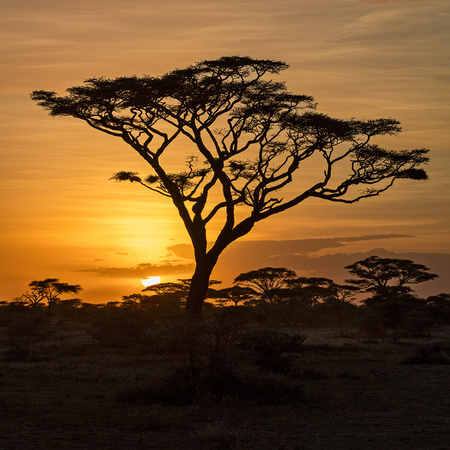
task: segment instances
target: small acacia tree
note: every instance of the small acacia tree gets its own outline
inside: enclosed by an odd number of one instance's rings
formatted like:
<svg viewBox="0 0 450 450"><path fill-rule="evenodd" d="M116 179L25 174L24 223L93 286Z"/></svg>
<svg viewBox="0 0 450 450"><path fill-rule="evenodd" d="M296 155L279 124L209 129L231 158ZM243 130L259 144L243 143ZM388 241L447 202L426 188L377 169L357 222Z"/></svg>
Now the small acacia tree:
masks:
<svg viewBox="0 0 450 450"><path fill-rule="evenodd" d="M43 280L36 280L29 283L31 290L22 295L23 299L32 306L42 305L46 301L48 305L49 314L54 305L60 300L61 295L66 294L78 294L82 289L80 285L72 285L65 282L61 282L56 278L47 278Z"/></svg>
<svg viewBox="0 0 450 450"><path fill-rule="evenodd" d="M238 306L238 303L248 301L254 297L256 293L252 288L236 285L227 288L216 290L210 289L209 293L209 297L217 302L217 303L226 305L227 303L232 302L236 306Z"/></svg>
<svg viewBox="0 0 450 450"><path fill-rule="evenodd" d="M84 85L69 88L66 97L51 91L34 91L31 98L55 116L72 116L105 133L123 139L154 169L151 175L144 178L133 172L118 172L113 179L139 183L151 191L170 198L177 209L192 242L196 265L186 303L186 312L191 319L200 319L210 275L220 255L230 243L247 234L257 222L295 206L309 198L348 203L375 196L389 188L399 178L426 180L426 173L419 167L428 161L425 149L393 151L385 149L371 143L373 136L392 135L400 131L399 123L395 119L357 120L338 120L316 112L312 96L289 93L284 84L266 78L287 68L284 62L235 56L200 62L184 69L177 69L160 77L140 76L121 77L113 79L89 78ZM192 151L184 169L178 172L169 172L163 160L179 137L191 143ZM208 249L207 227L214 218L219 230ZM314 175L306 177L302 169L307 161L317 163ZM295 181L295 189L282 195L281 191Z"/></svg>

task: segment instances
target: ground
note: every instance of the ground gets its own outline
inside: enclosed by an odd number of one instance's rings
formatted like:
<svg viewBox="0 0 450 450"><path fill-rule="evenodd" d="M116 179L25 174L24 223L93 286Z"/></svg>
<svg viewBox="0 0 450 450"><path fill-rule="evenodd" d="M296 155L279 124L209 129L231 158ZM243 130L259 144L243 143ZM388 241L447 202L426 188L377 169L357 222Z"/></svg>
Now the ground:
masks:
<svg viewBox="0 0 450 450"><path fill-rule="evenodd" d="M338 338L336 330L300 328L296 330L307 335L303 351L296 356L294 372L296 381L301 383L301 394L298 400L271 404L227 398L219 402L203 397L191 404L177 405L126 401L126 393L165 376L178 356L168 353L146 351L145 346L134 349L127 347L107 347L94 342L81 326L66 324L64 330L32 346L31 354L23 358L13 358L5 352L0 364L0 448L7 449L257 449L450 449L450 365L446 364L446 356L450 356L450 327L437 327L426 337L404 340L397 344L382 340L357 337Z"/></svg>

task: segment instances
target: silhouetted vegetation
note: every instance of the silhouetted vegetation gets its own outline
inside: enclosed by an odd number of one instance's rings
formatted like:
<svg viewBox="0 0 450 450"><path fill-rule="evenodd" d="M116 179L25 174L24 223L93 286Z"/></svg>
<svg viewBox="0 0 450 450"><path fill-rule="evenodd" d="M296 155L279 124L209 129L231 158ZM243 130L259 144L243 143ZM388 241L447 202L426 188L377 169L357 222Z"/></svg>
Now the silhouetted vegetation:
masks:
<svg viewBox="0 0 450 450"><path fill-rule="evenodd" d="M37 448L42 446L44 429L48 448L60 448L62 432L66 448L198 448L200 442L206 448L357 448L365 438L365 448L388 448L396 435L407 442L409 448L416 448L426 435L430 447L443 448L447 442L442 433L428 434L417 428L417 417L426 417L427 425L443 430L448 419L442 412L450 401L446 394L447 370L450 358L447 293L420 300L411 290L387 290L383 300L379 291L361 292L354 283L338 284L327 278L298 276L287 268L264 268L253 272L270 278L273 274L284 275L262 289L239 286L240 276L231 288L209 290L209 300L202 322L189 322L183 313L189 280L167 283L103 304L90 304L74 298L60 298L52 304L52 316L48 318L48 303L42 300L36 305L19 298L0 305L0 373L3 390L0 395L1 448ZM394 269L404 262L383 260L383 264L393 264L386 284L395 285ZM358 438L353 438L362 418L364 425ZM17 425L27 421L26 437ZM411 424L393 431L392 423ZM370 294L361 301L354 297Z"/></svg>
<svg viewBox="0 0 450 450"><path fill-rule="evenodd" d="M176 69L160 77L141 76L121 77L115 79L89 78L84 85L69 88L66 97L50 91L34 91L31 98L55 116L70 116L82 120L95 129L121 139L142 157L154 171L145 178L134 172L120 171L113 176L114 180L138 183L152 192L171 198L190 237L194 252L196 267L187 293L185 313L192 320L200 320L208 289L210 276L222 252L233 242L249 233L257 222L296 206L311 197L334 202L352 203L381 194L392 186L397 179L426 180L427 176L422 166L428 162L427 149L419 149L395 151L382 148L371 141L378 136L393 135L401 131L398 121L390 118L371 120L339 120L317 112L313 97L290 93L284 84L269 78L288 67L284 62L234 56L199 62L184 69ZM164 157L180 138L191 145L184 169L178 172L168 171L163 165ZM207 228L223 212L225 217L213 243L208 245ZM311 160L315 162L317 169L312 180L306 181L299 173ZM296 184L295 194L283 195L282 190L292 182Z"/></svg>
<svg viewBox="0 0 450 450"><path fill-rule="evenodd" d="M429 312L426 307L426 301L417 297L409 285L433 280L438 275L430 273L427 267L409 260L382 258L372 256L362 261L359 261L347 267L351 275L357 277L346 281L357 287L360 292L372 294L371 296L363 301L367 311L366 320L366 326L371 321L376 323L371 328L380 327L391 331L394 342L398 341L401 331L409 331L415 334L421 334L426 330L427 326L431 321L427 320Z"/></svg>
<svg viewBox="0 0 450 450"><path fill-rule="evenodd" d="M439 344L418 348L414 354L403 361L403 364L417 365L424 364L450 364L450 360L446 353Z"/></svg>
<svg viewBox="0 0 450 450"><path fill-rule="evenodd" d="M317 277L297 277L295 272L289 269L268 267L244 273L236 277L233 287L218 289L213 288L219 281L211 280L207 295L209 301L205 316L207 323L220 317L241 331L249 327L271 328L283 326L293 329L300 326L326 327L335 326L339 336L344 337L350 334L376 338L385 338L388 332L395 343L402 337L424 336L433 326L449 323L449 295L443 293L424 299L418 297L410 286L434 279L437 275L430 273L428 267L406 260L372 257L346 267L355 278L347 280L347 284L337 284L332 279ZM61 299L62 294L76 294L82 289L79 285L69 285L53 278L30 282L31 292L0 306L0 322L10 329L10 345L12 353L27 355L30 348L43 332L42 320L51 310L52 322L73 322L85 325L93 337L103 345L128 347L157 340L158 332L169 327L180 328L183 321L183 311L189 291L190 280L185 279L170 283L162 283L145 288L143 292L124 296L121 301L112 301L105 304L88 304L77 298ZM371 294L357 303L356 295ZM273 353L280 355L284 353L281 349L273 349ZM271 345L270 340L265 343L268 353Z"/></svg>

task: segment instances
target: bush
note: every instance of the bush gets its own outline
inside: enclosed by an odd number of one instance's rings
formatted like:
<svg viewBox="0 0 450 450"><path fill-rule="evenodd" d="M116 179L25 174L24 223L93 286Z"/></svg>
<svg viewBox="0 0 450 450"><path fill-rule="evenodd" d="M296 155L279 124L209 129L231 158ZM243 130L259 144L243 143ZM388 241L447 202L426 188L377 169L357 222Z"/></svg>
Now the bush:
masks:
<svg viewBox="0 0 450 450"><path fill-rule="evenodd" d="M423 308L417 308L409 313L403 326L403 331L407 336L416 337L423 337L428 333L432 326L433 322L432 318L427 309Z"/></svg>
<svg viewBox="0 0 450 450"><path fill-rule="evenodd" d="M285 373L289 372L292 368L296 358L295 354L300 352L304 349L302 345L307 336L299 334L292 334L284 332L269 330L250 332L243 336L241 340L241 346L256 353L256 363L259 367L268 372Z"/></svg>
<svg viewBox="0 0 450 450"><path fill-rule="evenodd" d="M31 347L44 338L48 333L48 329L45 315L41 309L23 308L20 313L13 315L7 327L6 342L8 347L3 356L8 360L22 360L27 358L30 352Z"/></svg>
<svg viewBox="0 0 450 450"><path fill-rule="evenodd" d="M282 404L295 402L301 399L302 385L296 380L273 374L262 374L249 370L237 371L226 374L202 372L193 377L190 367L184 366L172 370L169 376L156 380L148 387L130 390L120 393L117 400L131 403L146 404L158 404L181 405L204 403L217 403L229 401L248 401L258 404Z"/></svg>
<svg viewBox="0 0 450 450"><path fill-rule="evenodd" d="M415 354L407 358L403 362L403 364L417 365L422 364L450 364L450 360L447 356L446 352L438 345L432 345L427 347L419 348L415 353Z"/></svg>
<svg viewBox="0 0 450 450"><path fill-rule="evenodd" d="M305 336L272 331L254 332L241 332L241 324L235 323L233 315L221 311L214 319L207 323L197 324L185 323L173 333L167 332L167 338L171 334L172 340L179 345L171 348L178 350L177 358L185 359L183 363L171 369L165 377L153 381L152 386L125 392L120 396L120 400L141 403L187 404L206 402L219 402L229 399L251 401L270 404L298 400L301 389L298 379L288 378L280 374L290 372L296 352L300 352ZM262 373L258 368L264 368L266 373Z"/></svg>
<svg viewBox="0 0 450 450"><path fill-rule="evenodd" d="M105 312L104 316L98 319L90 331L92 336L103 345L115 347L126 347L143 341L149 328L153 322L145 315L139 315L133 312L118 309Z"/></svg>

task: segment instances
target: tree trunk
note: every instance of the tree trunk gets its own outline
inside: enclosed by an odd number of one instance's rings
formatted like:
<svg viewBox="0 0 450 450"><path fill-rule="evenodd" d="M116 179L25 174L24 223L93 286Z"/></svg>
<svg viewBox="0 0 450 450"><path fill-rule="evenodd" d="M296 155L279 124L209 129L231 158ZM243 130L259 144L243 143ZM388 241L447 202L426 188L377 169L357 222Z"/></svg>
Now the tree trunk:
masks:
<svg viewBox="0 0 450 450"><path fill-rule="evenodd" d="M197 230L198 232L192 240L196 262L196 266L194 274L191 280L190 288L186 302L186 316L189 321L200 321L202 317L202 308L209 286L210 277L220 255L228 245L251 230L255 222L254 218L250 219L246 219L233 230L223 230L212 248L206 253L207 246L206 233L204 227Z"/></svg>
<svg viewBox="0 0 450 450"><path fill-rule="evenodd" d="M192 277L189 291L186 302L186 316L189 321L200 321L202 317L202 308L208 289L211 274L217 260L217 258L212 259L204 258L202 262L197 262L196 268L193 277Z"/></svg>

